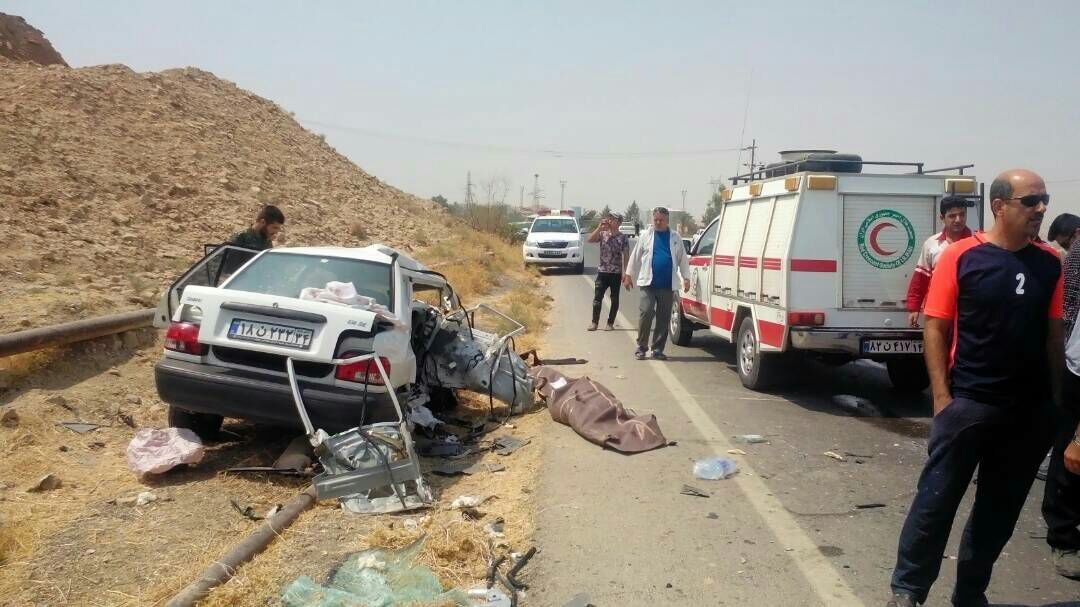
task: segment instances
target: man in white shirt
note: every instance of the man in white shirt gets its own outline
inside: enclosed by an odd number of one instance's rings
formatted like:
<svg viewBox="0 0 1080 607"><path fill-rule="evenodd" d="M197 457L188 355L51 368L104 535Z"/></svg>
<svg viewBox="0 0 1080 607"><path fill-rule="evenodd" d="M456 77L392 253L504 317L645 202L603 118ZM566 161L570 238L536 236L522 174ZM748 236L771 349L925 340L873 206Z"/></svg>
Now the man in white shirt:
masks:
<svg viewBox="0 0 1080 607"><path fill-rule="evenodd" d="M679 287L679 276L683 291L689 290L689 280L690 272L687 254L679 236L669 229L669 209L657 206L652 212L652 226L644 231L638 239L631 254L622 283L629 290L635 284L642 288L637 343L635 358L641 360L645 358L647 348L651 347L652 358L656 360L667 360L664 351L668 334L668 326L675 294Z"/></svg>

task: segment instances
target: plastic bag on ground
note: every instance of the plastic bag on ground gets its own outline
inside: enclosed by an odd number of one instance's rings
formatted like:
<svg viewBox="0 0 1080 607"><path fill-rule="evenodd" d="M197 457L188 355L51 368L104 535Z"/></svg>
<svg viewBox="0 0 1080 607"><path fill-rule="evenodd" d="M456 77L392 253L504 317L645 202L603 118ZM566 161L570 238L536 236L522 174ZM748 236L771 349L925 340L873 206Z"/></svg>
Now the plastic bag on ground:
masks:
<svg viewBox="0 0 1080 607"><path fill-rule="evenodd" d="M150 474L160 474L182 464L194 464L203 460L204 448L198 436L191 430L184 428L170 428L161 429L144 428L137 431L127 448L127 457L129 468L141 478Z"/></svg>
<svg viewBox="0 0 1080 607"><path fill-rule="evenodd" d="M421 545L419 541L397 552L378 549L368 550L352 554L332 573L327 585L320 585L307 576L301 576L287 586L282 595L282 602L287 607L387 607L412 604L452 604L465 607L471 604L467 594L459 590L444 591L431 569L413 562Z"/></svg>

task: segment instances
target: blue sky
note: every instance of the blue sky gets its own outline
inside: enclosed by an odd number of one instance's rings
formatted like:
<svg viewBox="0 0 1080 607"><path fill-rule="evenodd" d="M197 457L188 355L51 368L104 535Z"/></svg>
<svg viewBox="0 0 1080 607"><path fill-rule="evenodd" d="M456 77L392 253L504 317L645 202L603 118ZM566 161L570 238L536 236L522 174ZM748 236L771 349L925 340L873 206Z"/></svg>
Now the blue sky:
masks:
<svg viewBox="0 0 1080 607"><path fill-rule="evenodd" d="M623 208L634 198L642 204L681 205L680 190L687 189L687 208L699 213L710 193L709 180L733 174L739 155L728 150L757 139L760 159L772 162L780 149L815 147L858 153L873 160L918 160L938 166L975 162L977 175L987 180L1002 169L1025 165L1045 175L1054 198L1050 216L1065 209L1080 213L1080 173L1074 149L1080 134L1080 39L1072 30L1080 20L1080 1L995 2L548 2L84 2L8 1L0 3L0 11L21 15L44 32L73 66L121 62L141 71L193 65L211 71L282 105L366 170L414 194L462 199L466 170L479 182L499 176L511 183L510 203L538 172L548 203L559 204L559 180L566 180L566 203Z"/></svg>

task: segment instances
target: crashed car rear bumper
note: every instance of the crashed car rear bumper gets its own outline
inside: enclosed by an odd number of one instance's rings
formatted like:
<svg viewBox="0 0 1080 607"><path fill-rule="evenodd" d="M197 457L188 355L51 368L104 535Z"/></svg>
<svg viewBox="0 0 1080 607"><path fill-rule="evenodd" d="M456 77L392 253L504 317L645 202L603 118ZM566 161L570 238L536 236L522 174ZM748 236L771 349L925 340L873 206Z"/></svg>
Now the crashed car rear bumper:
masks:
<svg viewBox="0 0 1080 607"><path fill-rule="evenodd" d="M155 381L160 398L169 405L194 412L220 415L254 422L303 428L286 378L223 367L164 358L155 365ZM300 381L300 387L303 400L314 426L330 432L337 432L361 425L379 422L397 421L397 414L389 393L368 393L366 409L362 391L313 384Z"/></svg>

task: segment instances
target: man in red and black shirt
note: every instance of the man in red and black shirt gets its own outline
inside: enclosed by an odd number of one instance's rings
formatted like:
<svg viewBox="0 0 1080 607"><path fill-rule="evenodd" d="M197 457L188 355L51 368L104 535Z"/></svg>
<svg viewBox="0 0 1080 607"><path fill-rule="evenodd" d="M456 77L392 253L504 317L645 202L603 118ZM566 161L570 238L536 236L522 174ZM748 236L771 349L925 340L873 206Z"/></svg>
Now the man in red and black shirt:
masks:
<svg viewBox="0 0 1080 607"><path fill-rule="evenodd" d="M906 299L906 307L909 313L909 325L914 328L919 326L918 322L933 272L941 253L952 243L973 235L967 224L967 208L974 206L971 201L963 197L950 195L941 199L939 207L943 229L941 233L933 235L924 242L917 264L910 281Z"/></svg>
<svg viewBox="0 0 1080 607"><path fill-rule="evenodd" d="M986 592L994 563L1010 537L1052 436L1051 387L1063 365L1061 264L1058 256L1048 246L1035 242L1049 199L1042 178L1028 170L1012 170L999 175L990 188L991 208L996 222L991 230L954 243L944 250L934 271L926 304L925 354L932 387L934 417L928 445L928 457L900 537L897 562L892 579L893 598L888 605L906 607L924 602L938 574L957 508L978 466L980 479L959 551L953 602L955 606L987 606Z"/></svg>

